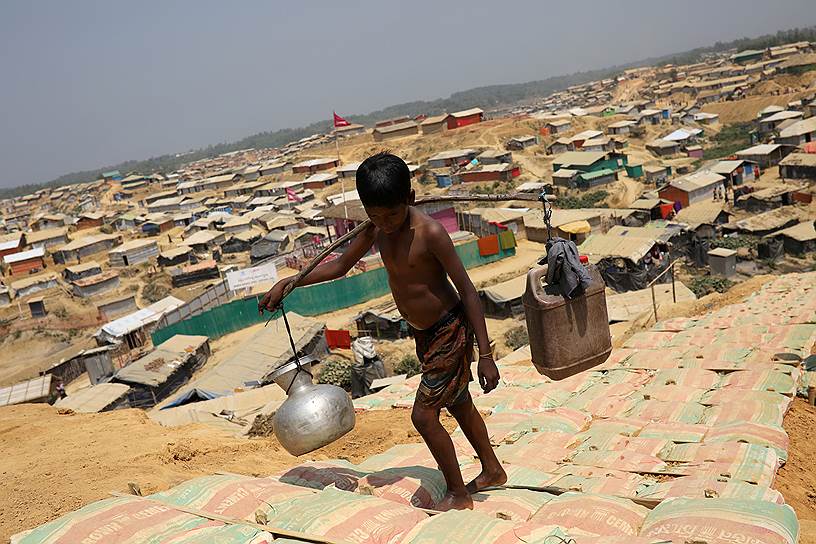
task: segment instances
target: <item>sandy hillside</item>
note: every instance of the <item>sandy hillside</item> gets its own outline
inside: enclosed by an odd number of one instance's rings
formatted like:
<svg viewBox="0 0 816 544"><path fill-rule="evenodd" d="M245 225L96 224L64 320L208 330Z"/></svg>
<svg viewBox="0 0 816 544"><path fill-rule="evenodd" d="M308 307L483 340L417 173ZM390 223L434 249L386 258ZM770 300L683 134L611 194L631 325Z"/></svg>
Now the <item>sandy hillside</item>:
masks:
<svg viewBox="0 0 816 544"><path fill-rule="evenodd" d="M132 409L100 414L60 414L57 409L46 405L21 405L0 409L0 451L14 451L14 455L4 460L0 472L4 489L0 496L0 542L5 542L12 534L35 526L96 500L106 498L110 491L128 492L128 482L138 483L144 495L171 487L187 479L220 471L248 474L268 475L309 459L345 458L357 463L398 443L418 442L420 438L410 425L410 411L392 411L370 412L359 415L355 430L339 441L301 458L290 456L273 438L243 439L226 436L203 426L191 426L170 429L153 422L141 411Z"/></svg>

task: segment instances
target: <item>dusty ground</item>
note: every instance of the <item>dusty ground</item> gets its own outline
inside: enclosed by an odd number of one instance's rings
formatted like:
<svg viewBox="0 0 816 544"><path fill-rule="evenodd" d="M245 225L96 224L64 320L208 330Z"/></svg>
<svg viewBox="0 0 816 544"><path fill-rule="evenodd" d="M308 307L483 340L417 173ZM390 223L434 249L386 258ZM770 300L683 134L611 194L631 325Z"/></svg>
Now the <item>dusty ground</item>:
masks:
<svg viewBox="0 0 816 544"><path fill-rule="evenodd" d="M329 446L300 458L293 457L283 450L274 438L240 439L223 435L206 427L196 425L170 429L153 422L141 411L132 409L100 414L59 414L58 409L45 405L22 405L0 409L0 451L14 451L14 456L5 456L0 469L3 491L0 496L0 542L6 542L12 534L31 528L96 500L106 498L110 491L128 492L128 482L139 484L143 495L165 489L188 479L221 471L257 475L272 474L309 459L345 458L356 463L400 443L419 442L420 438L411 425L409 412L400 410L373 412L358 415L356 428L345 437Z"/></svg>
<svg viewBox="0 0 816 544"><path fill-rule="evenodd" d="M789 459L785 466L780 469L774 486L784 495L786 502L795 509L799 518L812 520L816 523L816 471L813 466L813 460L816 456L816 443L812 438L812 434L816 420L816 407L811 406L803 399L796 399L784 421L784 427L790 436Z"/></svg>

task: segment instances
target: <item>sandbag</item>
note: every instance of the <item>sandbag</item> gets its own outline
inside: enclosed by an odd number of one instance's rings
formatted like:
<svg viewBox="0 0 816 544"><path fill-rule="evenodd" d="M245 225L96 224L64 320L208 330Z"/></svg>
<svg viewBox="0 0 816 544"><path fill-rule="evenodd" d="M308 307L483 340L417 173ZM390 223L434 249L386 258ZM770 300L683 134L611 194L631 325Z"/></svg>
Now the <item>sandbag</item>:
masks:
<svg viewBox="0 0 816 544"><path fill-rule="evenodd" d="M360 544L389 544L400 541L402 537L428 517L420 510L411 507L375 497L356 494L338 490L333 488L328 488L309 497L290 500L277 506L268 519L268 527L304 532Z"/></svg>
<svg viewBox="0 0 816 544"><path fill-rule="evenodd" d="M648 514L639 536L650 538L670 539L677 542L701 541L710 544L732 544L736 542L750 542L756 544L794 544L798 541L799 531L799 524L795 513L791 507L764 501L729 499L694 499L678 498L664 501Z"/></svg>
<svg viewBox="0 0 816 544"><path fill-rule="evenodd" d="M614 536L636 536L648 512L646 508L638 505L631 501L615 497L602 495L592 495L581 493L565 493L544 505L531 519L532 521L561 526L568 531L576 529L592 534Z"/></svg>

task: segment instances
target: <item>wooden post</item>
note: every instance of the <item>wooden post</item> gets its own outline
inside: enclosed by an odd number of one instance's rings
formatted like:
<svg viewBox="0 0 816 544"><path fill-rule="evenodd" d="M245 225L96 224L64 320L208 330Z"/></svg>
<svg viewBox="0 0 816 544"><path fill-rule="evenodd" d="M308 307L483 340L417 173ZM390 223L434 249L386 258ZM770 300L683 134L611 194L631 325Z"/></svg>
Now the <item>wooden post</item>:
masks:
<svg viewBox="0 0 816 544"><path fill-rule="evenodd" d="M675 263L673 262L672 261L671 268L672 292L673 302L676 303L677 301L676 297L675 278L674 269Z"/></svg>
<svg viewBox="0 0 816 544"><path fill-rule="evenodd" d="M654 285L653 283L650 287L651 291L651 295L653 306L655 322L656 324L658 319L657 314L657 307L655 293L654 289Z"/></svg>

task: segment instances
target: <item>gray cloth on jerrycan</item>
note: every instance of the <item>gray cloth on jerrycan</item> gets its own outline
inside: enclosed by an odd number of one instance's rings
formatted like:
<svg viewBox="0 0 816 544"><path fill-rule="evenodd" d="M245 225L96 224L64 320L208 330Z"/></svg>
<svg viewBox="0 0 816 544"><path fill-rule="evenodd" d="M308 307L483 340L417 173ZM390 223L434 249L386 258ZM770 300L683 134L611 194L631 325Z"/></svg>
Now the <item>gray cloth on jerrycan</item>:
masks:
<svg viewBox="0 0 816 544"><path fill-rule="evenodd" d="M371 394L371 383L376 379L386 377L385 368L375 349L372 337L361 337L352 342L352 349L354 357L354 363L351 371L352 399Z"/></svg>
<svg viewBox="0 0 816 544"><path fill-rule="evenodd" d="M592 280L586 268L581 264L577 247L572 241L557 237L548 241L546 246L547 252L547 267L546 284L553 285L557 284L560 288L562 293L567 299L571 299L582 294L590 285Z"/></svg>

